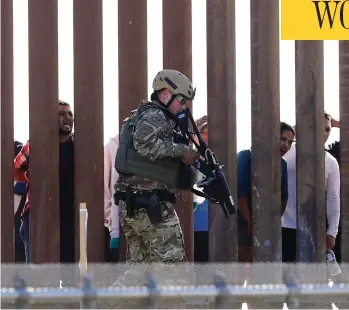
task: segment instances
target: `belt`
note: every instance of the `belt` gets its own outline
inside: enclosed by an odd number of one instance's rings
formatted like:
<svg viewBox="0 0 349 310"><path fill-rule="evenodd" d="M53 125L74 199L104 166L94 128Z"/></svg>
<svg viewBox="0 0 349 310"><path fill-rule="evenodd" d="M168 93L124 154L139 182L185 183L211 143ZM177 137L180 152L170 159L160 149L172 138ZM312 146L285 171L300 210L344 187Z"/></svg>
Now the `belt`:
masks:
<svg viewBox="0 0 349 310"><path fill-rule="evenodd" d="M157 196L160 201L167 201L172 203L176 203L176 198L175 194L168 192L170 191L165 190L161 190L143 191L134 191L134 193L131 189L132 193L131 194L133 199L138 199L136 198L142 197L150 199L154 194ZM126 192L122 192L119 191L115 192L114 197L116 204L120 200L126 201Z"/></svg>

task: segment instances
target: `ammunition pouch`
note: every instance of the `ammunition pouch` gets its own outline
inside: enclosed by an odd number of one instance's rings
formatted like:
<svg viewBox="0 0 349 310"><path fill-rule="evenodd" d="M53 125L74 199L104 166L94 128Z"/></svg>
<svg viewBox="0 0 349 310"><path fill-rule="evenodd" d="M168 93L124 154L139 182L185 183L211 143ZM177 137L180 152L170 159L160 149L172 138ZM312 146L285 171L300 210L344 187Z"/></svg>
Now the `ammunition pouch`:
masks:
<svg viewBox="0 0 349 310"><path fill-rule="evenodd" d="M125 192L115 192L114 197L116 205L121 200L126 202L127 213L127 217L131 218L135 216L139 209L145 209L148 217L152 224L157 224L162 223L162 206L165 200L166 201L173 203L177 201L175 195L165 190L141 191L134 192L129 186Z"/></svg>

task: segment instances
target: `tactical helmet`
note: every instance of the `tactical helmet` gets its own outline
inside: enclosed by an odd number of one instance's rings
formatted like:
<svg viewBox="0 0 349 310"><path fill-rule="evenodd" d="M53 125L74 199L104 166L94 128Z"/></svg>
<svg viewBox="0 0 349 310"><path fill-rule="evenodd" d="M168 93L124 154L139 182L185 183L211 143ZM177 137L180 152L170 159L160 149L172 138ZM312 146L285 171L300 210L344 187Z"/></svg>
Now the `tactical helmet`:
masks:
<svg viewBox="0 0 349 310"><path fill-rule="evenodd" d="M193 88L192 82L188 79L185 75L178 71L170 69L166 69L159 72L154 78L152 86L155 92L165 88L170 90L174 95L180 95L189 100L193 100L196 92L196 88Z"/></svg>

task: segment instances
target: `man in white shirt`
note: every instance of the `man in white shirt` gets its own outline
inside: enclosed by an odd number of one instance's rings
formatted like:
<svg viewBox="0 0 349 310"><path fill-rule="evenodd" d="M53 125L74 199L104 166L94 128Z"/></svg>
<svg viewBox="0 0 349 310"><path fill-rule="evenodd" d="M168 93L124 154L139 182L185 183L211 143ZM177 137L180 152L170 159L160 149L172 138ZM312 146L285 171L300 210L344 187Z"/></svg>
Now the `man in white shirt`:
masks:
<svg viewBox="0 0 349 310"><path fill-rule="evenodd" d="M297 223L296 180L296 146L294 145L284 157L287 163L288 173L288 191L289 191L287 207L282 217L282 244L283 262L296 262L296 235ZM326 240L326 248L331 249L335 246L335 241L338 231L340 212L340 172L337 160L324 149L325 157L325 180L326 202L326 209L328 225ZM331 131L331 118L326 112L324 115L324 131L325 139L324 143L326 143Z"/></svg>
<svg viewBox="0 0 349 310"><path fill-rule="evenodd" d="M340 217L338 232L336 239L336 243L333 249L333 251L335 254L337 262L340 263L342 262L341 255L341 221L342 219ZM340 141L335 141L335 142L328 145L327 150L337 161L340 168ZM340 128L340 121L332 117L331 124L333 129L334 128ZM341 184L341 188L343 186L342 182Z"/></svg>

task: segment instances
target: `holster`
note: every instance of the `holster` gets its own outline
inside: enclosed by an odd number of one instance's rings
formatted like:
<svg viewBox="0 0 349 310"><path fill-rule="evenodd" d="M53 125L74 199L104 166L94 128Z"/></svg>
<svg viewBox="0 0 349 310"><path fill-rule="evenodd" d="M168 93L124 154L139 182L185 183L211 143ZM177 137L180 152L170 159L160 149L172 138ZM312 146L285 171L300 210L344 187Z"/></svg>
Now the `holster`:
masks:
<svg viewBox="0 0 349 310"><path fill-rule="evenodd" d="M163 202L161 202L156 194L154 193L148 200L148 205L146 208L147 215L152 224L155 224L162 223L163 220L162 215L162 208Z"/></svg>
<svg viewBox="0 0 349 310"><path fill-rule="evenodd" d="M175 195L165 190L144 191L144 192L139 191L135 192L130 188L127 188L126 192L116 192L114 195L115 202L117 205L119 200L124 200L126 203L127 213L127 217L131 218L135 216L139 209L145 209L148 217L152 224L157 224L162 222L162 207L165 201L176 203Z"/></svg>

